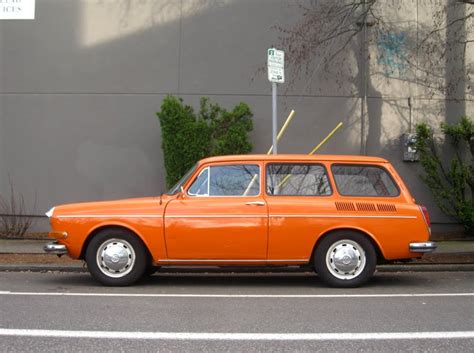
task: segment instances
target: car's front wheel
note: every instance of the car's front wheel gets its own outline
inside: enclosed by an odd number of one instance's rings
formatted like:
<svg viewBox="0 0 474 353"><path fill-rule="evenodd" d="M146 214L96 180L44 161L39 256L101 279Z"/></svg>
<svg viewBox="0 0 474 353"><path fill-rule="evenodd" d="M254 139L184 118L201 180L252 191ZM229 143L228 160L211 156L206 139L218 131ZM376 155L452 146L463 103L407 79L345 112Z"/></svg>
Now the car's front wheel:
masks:
<svg viewBox="0 0 474 353"><path fill-rule="evenodd" d="M140 239L132 233L122 229L111 228L102 230L92 238L88 245L85 258L89 270L94 278L104 285L111 286L126 286L132 284L142 277L146 269L147 259L147 253L145 248Z"/></svg>
<svg viewBox="0 0 474 353"><path fill-rule="evenodd" d="M362 234L352 231L342 231L330 235L323 239L316 249L314 260L315 269L321 279L326 283L334 287L356 287L361 285L367 281L373 274L375 270L377 257L373 246L369 240Z"/></svg>

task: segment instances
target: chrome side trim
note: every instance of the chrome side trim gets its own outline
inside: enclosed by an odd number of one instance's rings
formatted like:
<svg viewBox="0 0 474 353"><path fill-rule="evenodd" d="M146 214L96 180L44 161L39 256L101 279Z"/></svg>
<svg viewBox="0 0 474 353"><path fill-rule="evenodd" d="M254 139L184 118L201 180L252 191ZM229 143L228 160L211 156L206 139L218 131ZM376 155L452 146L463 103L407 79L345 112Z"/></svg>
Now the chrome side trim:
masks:
<svg viewBox="0 0 474 353"><path fill-rule="evenodd" d="M416 216L401 216L379 215L336 215L314 214L272 214L268 217L277 218L364 218L387 219L416 219ZM262 214L252 215L247 215L242 215L165 215L165 218L265 218L268 216Z"/></svg>
<svg viewBox="0 0 474 353"><path fill-rule="evenodd" d="M346 215L312 214L272 214L268 217L279 218L363 218L386 219L416 219L416 216L401 216L379 215ZM265 218L268 216L264 214L224 214L220 215L165 215L164 218ZM56 218L160 218L164 216L160 215L124 215L118 214L116 215L60 215Z"/></svg>
<svg viewBox="0 0 474 353"><path fill-rule="evenodd" d="M164 216L160 215L124 215L120 214L114 215L90 215L84 214L86 215L60 215L56 217L59 218L161 218Z"/></svg>
<svg viewBox="0 0 474 353"><path fill-rule="evenodd" d="M272 214L268 216L276 218L278 217L285 218L365 218L386 219L416 219L416 216L401 216L379 215L340 215L318 214Z"/></svg>
<svg viewBox="0 0 474 353"><path fill-rule="evenodd" d="M226 214L222 215L165 215L165 218L267 218L267 214L254 214L256 215L250 214L249 215L243 214L231 214L225 215Z"/></svg>
<svg viewBox="0 0 474 353"><path fill-rule="evenodd" d="M46 244L43 249L46 253L52 254L56 254L60 255L67 254L67 249L65 245L58 244L57 242L51 242L53 243Z"/></svg>
<svg viewBox="0 0 474 353"><path fill-rule="evenodd" d="M275 260L257 259L231 259L233 260L225 259L168 259L164 260L160 260L157 262L203 262L212 263L245 262L245 263L252 262L263 262L267 263L276 262L307 262L310 260L308 259L279 259Z"/></svg>
<svg viewBox="0 0 474 353"><path fill-rule="evenodd" d="M437 246L435 242L416 242L414 243L410 243L409 246L409 250L412 252L424 253L428 253L432 252L436 250Z"/></svg>

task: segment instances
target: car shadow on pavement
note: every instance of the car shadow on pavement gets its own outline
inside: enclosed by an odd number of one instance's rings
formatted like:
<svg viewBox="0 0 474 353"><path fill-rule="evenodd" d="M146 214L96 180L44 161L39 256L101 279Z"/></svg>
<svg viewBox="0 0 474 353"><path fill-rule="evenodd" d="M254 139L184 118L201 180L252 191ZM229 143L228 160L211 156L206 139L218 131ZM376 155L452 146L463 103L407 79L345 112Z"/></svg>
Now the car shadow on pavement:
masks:
<svg viewBox="0 0 474 353"><path fill-rule="evenodd" d="M316 274L270 274L231 274L223 274L211 276L207 274L202 274L190 276L180 276L179 274L167 275L163 275L157 274L143 280L136 284L143 286L151 285L162 286L213 287L228 286L237 287L263 287L276 288L280 287L285 288L291 287L308 288L329 288L326 284L322 282ZM417 287L425 283L417 276L402 275L404 276L386 273L376 275L361 287Z"/></svg>
<svg viewBox="0 0 474 353"><path fill-rule="evenodd" d="M404 288L402 287L412 288L416 287L423 288L429 287L431 285L432 279L427 273L425 277L421 276L417 276L415 272L407 272L389 273L386 272L382 273L377 273L363 286L373 288L382 287L391 287Z"/></svg>
<svg viewBox="0 0 474 353"><path fill-rule="evenodd" d="M182 287L185 286L190 288L197 287L261 287L269 287L276 288L281 287L285 288L289 287L310 288L325 286L320 282L315 274L296 274L292 273L276 274L261 273L253 274L242 273L232 274L227 273L199 274L186 275L175 273L177 274L156 274L141 281L140 285L166 286L173 287L178 286Z"/></svg>
<svg viewBox="0 0 474 353"><path fill-rule="evenodd" d="M186 288L192 289L197 288L217 288L221 287L246 288L270 288L275 289L280 288L284 289L293 288L309 289L324 288L330 288L321 281L316 274L308 273L195 273L158 273L151 276L145 277L129 288L137 287L144 288L146 287L163 289L179 287L180 291ZM421 288L430 286L432 279L427 274L426 278L414 275L416 273L402 273L378 273L360 288L386 288L391 287L404 288ZM51 279L49 279L50 283L58 286L71 288L88 287L105 287L96 281L87 273L61 273Z"/></svg>

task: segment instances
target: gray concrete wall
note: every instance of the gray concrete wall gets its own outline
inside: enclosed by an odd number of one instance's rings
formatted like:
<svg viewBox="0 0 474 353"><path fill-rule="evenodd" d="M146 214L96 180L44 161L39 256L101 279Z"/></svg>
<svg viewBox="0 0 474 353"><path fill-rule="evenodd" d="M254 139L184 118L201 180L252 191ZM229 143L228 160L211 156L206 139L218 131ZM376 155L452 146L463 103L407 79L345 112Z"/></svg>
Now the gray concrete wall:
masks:
<svg viewBox="0 0 474 353"><path fill-rule="evenodd" d="M24 194L30 205L36 199L36 213L42 213L55 204L154 195L164 190L164 173L159 124L155 114L165 94L178 94L189 104L197 105L200 96L206 96L228 108L242 101L249 104L255 115L255 129L252 134L255 153L265 152L271 143L270 129L271 109L270 85L264 75L255 75L256 70L264 64L266 49L278 43L278 34L273 25L288 26L299 20L300 10L287 1L279 0L37 0L35 21L0 21L0 192L7 193L6 175L11 175L15 188ZM302 91L308 80L302 79L291 88L282 84L279 108L281 123L293 107L298 113L279 147L279 152L298 153L308 152L341 120L345 127L322 149L321 153L357 154L361 151L360 100L353 90L360 83L349 80L342 86L318 74L313 77L307 90ZM415 120L421 121L424 107L444 102L444 97L426 98L421 94L415 95L416 71L405 79L389 85L384 78L373 77L369 100L372 128L367 131L367 154L387 157L399 170L417 199L429 206L434 222L452 222L438 211L429 192L419 179L420 166L401 162L399 136L408 130L407 96L416 96ZM417 29L418 15L411 6L417 1L403 0L405 7L397 13ZM433 114L433 121L443 120L445 115ZM472 104L468 99L465 110L470 111Z"/></svg>

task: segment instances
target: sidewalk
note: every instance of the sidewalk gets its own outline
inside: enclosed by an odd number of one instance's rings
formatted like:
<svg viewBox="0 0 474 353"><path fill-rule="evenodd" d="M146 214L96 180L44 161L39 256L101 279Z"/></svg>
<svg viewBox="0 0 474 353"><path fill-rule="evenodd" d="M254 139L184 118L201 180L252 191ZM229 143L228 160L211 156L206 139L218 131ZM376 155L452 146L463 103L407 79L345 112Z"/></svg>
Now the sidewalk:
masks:
<svg viewBox="0 0 474 353"><path fill-rule="evenodd" d="M70 259L67 255L60 258L55 255L45 254L42 247L51 240L40 240L18 239L0 239L0 271L75 271L86 271L83 261ZM438 248L434 253L424 255L422 259L411 261L407 263L400 263L389 265L378 266L378 271L462 271L466 270L470 271L474 271L474 240L464 240L460 241L443 241L437 242ZM176 268L169 267L169 272L180 271ZM225 272L221 268L215 271ZM192 273L195 269L187 269Z"/></svg>

